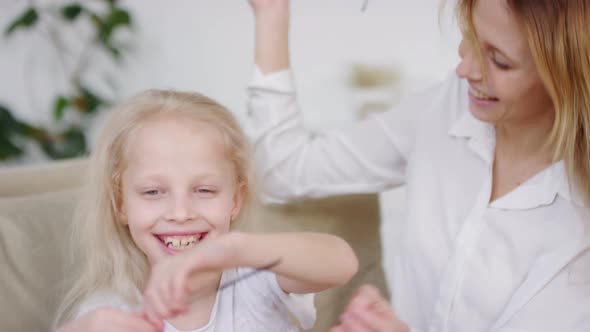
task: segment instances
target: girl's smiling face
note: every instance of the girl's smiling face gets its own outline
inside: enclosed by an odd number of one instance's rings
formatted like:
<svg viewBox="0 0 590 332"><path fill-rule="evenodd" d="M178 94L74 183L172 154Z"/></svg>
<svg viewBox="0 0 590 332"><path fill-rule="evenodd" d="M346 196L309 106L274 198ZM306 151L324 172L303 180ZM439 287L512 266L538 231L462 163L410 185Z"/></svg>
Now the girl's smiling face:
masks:
<svg viewBox="0 0 590 332"><path fill-rule="evenodd" d="M469 107L472 114L481 121L498 124L509 122L514 123L521 123L547 116L551 116L553 112L553 104L538 74L532 55L528 46L525 29L508 6L505 0L477 0L473 9L473 23L477 36L483 59L481 65L472 45L465 38L461 43L459 50L461 60L456 70L458 76L467 80L470 86L469 97ZM483 75L484 69L482 64L485 68L485 81Z"/></svg>
<svg viewBox="0 0 590 332"><path fill-rule="evenodd" d="M189 120L159 117L146 122L130 138L127 145L126 168L122 176L121 221L128 225L134 242L146 255L152 265L164 257L195 245L204 238L229 231L231 219L239 212L243 194L243 186L238 183L233 164L226 158L224 141L220 132L210 125Z"/></svg>

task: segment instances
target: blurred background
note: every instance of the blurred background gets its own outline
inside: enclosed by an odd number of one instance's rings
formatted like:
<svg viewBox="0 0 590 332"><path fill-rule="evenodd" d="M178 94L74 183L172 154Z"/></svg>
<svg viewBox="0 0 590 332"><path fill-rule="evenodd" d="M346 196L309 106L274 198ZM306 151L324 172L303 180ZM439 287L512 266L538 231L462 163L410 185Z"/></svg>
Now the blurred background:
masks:
<svg viewBox="0 0 590 332"><path fill-rule="evenodd" d="M199 91L221 102L240 115L245 109L245 87L252 73L254 36L253 16L247 0L177 0L165 3L155 0L90 0L78 2L58 0L0 0L0 27L2 31L0 42L0 105L16 119L43 130L56 141L65 130L75 128L84 134L88 151L92 147L93 136L111 105L121 99L148 88L167 88ZM369 0L366 10L362 11L364 0L292 0L292 60L301 102L309 125L315 128L340 125L357 119L368 112L381 110L408 92L428 85L451 73L457 60L458 33L452 15L452 1L442 8L437 0ZM12 137L11 141L24 152L8 154L6 146L0 144L1 165L41 162L53 158L66 158L80 153L74 146L69 150L55 144L52 152L49 143L33 138ZM1 127L5 135L10 128Z"/></svg>
<svg viewBox="0 0 590 332"><path fill-rule="evenodd" d="M25 166L86 155L92 148L96 135L109 108L118 101L147 88L161 88L199 91L219 101L240 116L246 112L246 96L245 89L253 71L254 27L253 15L247 0L178 0L172 1L144 0L90 0L77 2L56 0L0 0L0 76L0 168ZM383 111L396 103L401 96L434 83L452 73L458 60L457 49L460 37L453 15L453 0L442 6L438 0L370 0L363 12L364 0L292 0L291 43L291 58L306 123L314 129L338 126L361 119L369 113ZM403 187L381 195L383 219L397 219L403 216ZM384 227L394 227L394 223L383 223Z"/></svg>

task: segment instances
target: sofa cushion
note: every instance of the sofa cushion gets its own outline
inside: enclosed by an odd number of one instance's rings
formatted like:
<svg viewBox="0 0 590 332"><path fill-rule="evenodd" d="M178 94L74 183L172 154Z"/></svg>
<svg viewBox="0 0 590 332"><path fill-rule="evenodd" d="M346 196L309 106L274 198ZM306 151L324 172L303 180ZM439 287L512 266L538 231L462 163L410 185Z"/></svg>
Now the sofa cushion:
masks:
<svg viewBox="0 0 590 332"><path fill-rule="evenodd" d="M65 246L68 240L67 232L73 210L73 203L77 193L76 189L58 192L0 199L0 264L1 268L0 279L0 331L47 331L52 321L59 301L61 288L65 279L63 269L66 255Z"/></svg>

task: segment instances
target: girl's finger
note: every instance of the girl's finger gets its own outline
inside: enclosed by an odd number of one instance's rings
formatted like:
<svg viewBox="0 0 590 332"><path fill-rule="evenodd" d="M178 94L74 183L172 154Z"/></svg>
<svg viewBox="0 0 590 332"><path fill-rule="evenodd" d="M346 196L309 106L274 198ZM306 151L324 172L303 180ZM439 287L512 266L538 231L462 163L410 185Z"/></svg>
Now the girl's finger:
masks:
<svg viewBox="0 0 590 332"><path fill-rule="evenodd" d="M154 325L158 324L161 320L153 309L149 303L145 303L144 306L142 314L143 317L152 324Z"/></svg>
<svg viewBox="0 0 590 332"><path fill-rule="evenodd" d="M174 287L174 276L168 276L162 284L160 292L163 304L165 305L167 310L168 310L170 315L176 315L180 310L180 306L177 302L175 298Z"/></svg>
<svg viewBox="0 0 590 332"><path fill-rule="evenodd" d="M173 300L176 307L180 310L184 310L186 301L187 295L190 291L188 283L188 276L184 273L180 273L173 277L172 288Z"/></svg>
<svg viewBox="0 0 590 332"><path fill-rule="evenodd" d="M134 314L129 316L126 322L127 331L131 331L160 332L162 331L164 327L162 323L158 324L155 324L147 320L140 314Z"/></svg>
<svg viewBox="0 0 590 332"><path fill-rule="evenodd" d="M343 332L388 332L390 331L381 330L377 329L374 324L368 324L363 320L359 319L355 314L351 313L345 313L341 318Z"/></svg>
<svg viewBox="0 0 590 332"><path fill-rule="evenodd" d="M152 320L156 320L169 317L169 311L167 307L162 300L159 288L158 290L153 290L147 293L145 300L147 305L148 303L150 310L146 312L151 315L150 318Z"/></svg>
<svg viewBox="0 0 590 332"><path fill-rule="evenodd" d="M154 330L159 332L163 331L164 327L164 324L162 320L153 321L149 319L145 312L143 311L141 312L136 312L134 315L140 319L148 323L152 326Z"/></svg>

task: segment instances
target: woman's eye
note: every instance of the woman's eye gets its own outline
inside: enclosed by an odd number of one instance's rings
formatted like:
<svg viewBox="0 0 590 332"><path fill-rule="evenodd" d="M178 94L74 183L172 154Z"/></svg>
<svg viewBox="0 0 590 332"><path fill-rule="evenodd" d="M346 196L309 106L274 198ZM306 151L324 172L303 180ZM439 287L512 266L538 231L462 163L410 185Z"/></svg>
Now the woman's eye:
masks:
<svg viewBox="0 0 590 332"><path fill-rule="evenodd" d="M492 61L496 67L502 70L506 70L510 68L510 66L502 62L497 60L496 58L492 57Z"/></svg>

